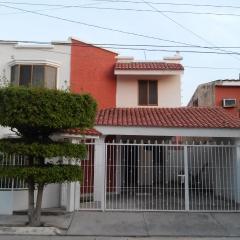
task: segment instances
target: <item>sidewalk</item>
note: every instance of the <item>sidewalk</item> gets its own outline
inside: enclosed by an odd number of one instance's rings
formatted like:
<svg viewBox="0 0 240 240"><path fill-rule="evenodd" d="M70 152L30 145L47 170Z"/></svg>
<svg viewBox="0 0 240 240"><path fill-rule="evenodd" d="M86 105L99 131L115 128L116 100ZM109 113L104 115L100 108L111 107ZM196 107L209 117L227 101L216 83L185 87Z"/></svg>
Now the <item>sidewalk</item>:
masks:
<svg viewBox="0 0 240 240"><path fill-rule="evenodd" d="M179 212L175 213L157 212L133 213L127 212L93 212L83 211L70 214L55 216L43 216L42 220L45 222L45 228L37 229L32 229L24 227L27 220L27 216L0 216L0 235L59 235L59 239L77 239L75 236L82 237L78 239L115 239L117 238L122 240L131 239L159 239L169 237L175 238L184 237L188 239L187 237L204 237L208 238L213 237L217 239L227 237L238 237L234 239L240 239L240 213L187 213ZM54 236L48 239L55 239ZM27 239L27 237L22 239Z"/></svg>
<svg viewBox="0 0 240 240"><path fill-rule="evenodd" d="M67 235L90 236L101 236L105 237L109 236L142 237L166 236L179 237L188 237L186 236L195 237L240 237L240 213L184 213L180 212L176 213L153 212L139 213L115 212L76 212L74 215L73 220L67 232Z"/></svg>
<svg viewBox="0 0 240 240"><path fill-rule="evenodd" d="M26 215L12 215L10 216L0 215L0 235L48 235L46 236L55 235L64 235L70 226L72 219L73 214L64 214L64 215L42 216L43 226L38 228L34 227L30 228L31 227L26 227L26 224L28 220Z"/></svg>

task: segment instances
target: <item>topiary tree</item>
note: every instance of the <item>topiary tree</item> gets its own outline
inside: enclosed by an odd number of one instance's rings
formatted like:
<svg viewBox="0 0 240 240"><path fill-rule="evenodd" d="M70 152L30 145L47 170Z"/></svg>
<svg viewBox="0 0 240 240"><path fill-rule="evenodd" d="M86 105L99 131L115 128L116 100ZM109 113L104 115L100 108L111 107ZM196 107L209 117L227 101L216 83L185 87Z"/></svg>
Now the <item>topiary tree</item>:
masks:
<svg viewBox="0 0 240 240"><path fill-rule="evenodd" d="M29 226L40 226L40 221L43 191L44 188L47 184L77 181L81 181L81 168L77 165L65 165L60 161L53 163L46 162L46 158L61 157L66 157L80 159L84 157L86 153L86 147L82 144L74 144L63 142L52 142L51 135L63 129L74 128L79 128L83 129L92 127L94 123L96 110L96 103L90 95L78 95L56 90L16 87L8 87L0 89L0 125L11 128L19 137L12 139L0 139L0 151L6 154L17 154L25 156L28 166L6 166L0 168L0 176L23 179L27 182L29 195L28 204ZM34 192L37 188L37 198L35 203L34 199Z"/></svg>

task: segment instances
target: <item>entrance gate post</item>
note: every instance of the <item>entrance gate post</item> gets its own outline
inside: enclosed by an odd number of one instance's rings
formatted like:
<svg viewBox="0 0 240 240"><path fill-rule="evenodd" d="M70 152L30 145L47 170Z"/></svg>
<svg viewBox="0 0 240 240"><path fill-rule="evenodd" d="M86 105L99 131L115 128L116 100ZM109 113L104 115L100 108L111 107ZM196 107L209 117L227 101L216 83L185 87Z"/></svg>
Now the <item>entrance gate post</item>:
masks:
<svg viewBox="0 0 240 240"><path fill-rule="evenodd" d="M188 165L188 146L186 145L184 145L184 166L185 182L184 180L185 186L185 210L188 211L189 211L189 182Z"/></svg>
<svg viewBox="0 0 240 240"><path fill-rule="evenodd" d="M105 208L105 186L106 170L105 161L106 155L105 137L101 137L98 139L96 139L95 144L94 164L94 202L96 202L98 207L100 207L100 208L103 212ZM100 206L99 204L100 202Z"/></svg>

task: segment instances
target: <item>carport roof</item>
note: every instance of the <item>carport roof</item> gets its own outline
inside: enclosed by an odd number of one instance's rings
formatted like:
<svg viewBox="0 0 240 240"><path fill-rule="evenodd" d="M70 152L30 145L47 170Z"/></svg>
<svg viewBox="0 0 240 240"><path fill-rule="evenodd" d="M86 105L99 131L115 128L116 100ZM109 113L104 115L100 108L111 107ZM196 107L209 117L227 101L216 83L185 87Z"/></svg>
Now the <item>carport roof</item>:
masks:
<svg viewBox="0 0 240 240"><path fill-rule="evenodd" d="M95 126L110 126L133 127L150 127L173 128L221 128L225 128L240 129L240 119L232 115L225 110L219 107L214 108L208 107L190 107L168 108L152 108L112 108L100 110L97 115Z"/></svg>

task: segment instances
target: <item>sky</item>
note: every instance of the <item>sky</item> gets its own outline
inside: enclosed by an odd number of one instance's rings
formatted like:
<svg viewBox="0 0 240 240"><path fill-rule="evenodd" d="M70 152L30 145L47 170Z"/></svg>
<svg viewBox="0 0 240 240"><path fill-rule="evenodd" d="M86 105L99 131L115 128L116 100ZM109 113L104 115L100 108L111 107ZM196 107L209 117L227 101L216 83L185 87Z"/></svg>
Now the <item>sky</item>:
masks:
<svg viewBox="0 0 240 240"><path fill-rule="evenodd" d="M1 25L0 40L21 40L39 41L66 40L71 36L76 37L81 40L92 43L109 44L156 45L159 47L137 47L142 48L154 49L154 51L125 49L112 49L121 55L128 56L132 56L138 60L160 60L164 57L174 55L174 52L155 51L156 49L176 51L179 51L183 59L182 64L186 67L182 79L182 105L186 106L195 90L199 84L219 79L238 79L240 71L240 56L229 54L229 51L240 52L240 1L232 0L139 0L122 1L116 0L107 1L99 0L70 0L66 1L48 0L10 0L8 1L0 1L0 21ZM235 8L202 6L202 7L172 5L163 3L180 3L214 5L227 5L235 6ZM239 46L239 49L226 49L182 48L183 44L214 47L220 47ZM238 16L203 14L171 13L165 11L185 12L226 13L238 15ZM135 35L106 30L80 24L80 22L117 30L134 33ZM85 5L85 7L67 7L36 5L37 4ZM58 19L41 15L37 15L30 12L24 12L20 9L31 11L37 11L40 13L58 17ZM223 53L219 54L183 52L187 50L190 51L209 51ZM144 11L114 10L110 8L152 10L147 12ZM59 18L66 18L74 22L68 22ZM190 67L205 67L203 68L188 68ZM171 45L175 47L165 47ZM97 7L97 10L91 7ZM171 42L163 41L164 39Z"/></svg>

